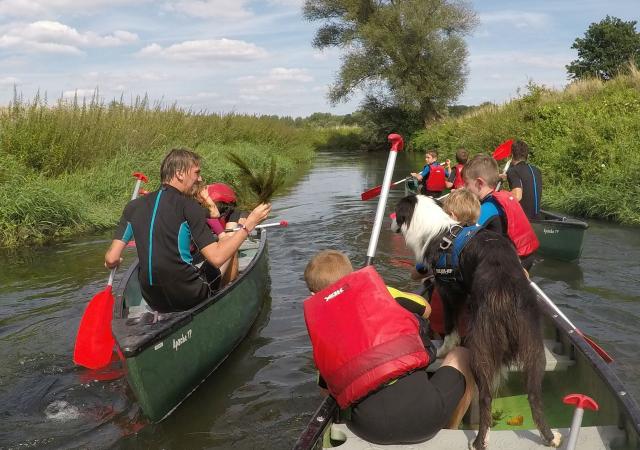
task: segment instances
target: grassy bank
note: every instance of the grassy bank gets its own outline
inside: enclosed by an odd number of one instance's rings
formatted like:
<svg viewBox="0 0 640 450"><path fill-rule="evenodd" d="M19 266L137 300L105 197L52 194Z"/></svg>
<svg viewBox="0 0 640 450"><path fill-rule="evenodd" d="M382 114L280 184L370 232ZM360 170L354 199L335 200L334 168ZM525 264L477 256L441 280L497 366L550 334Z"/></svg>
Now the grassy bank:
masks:
<svg viewBox="0 0 640 450"><path fill-rule="evenodd" d="M605 83L596 79L576 82L561 91L553 91L532 84L525 95L502 106L487 106L461 118L447 120L417 134L412 141L417 149L438 148L444 156L452 158L457 147L465 147L473 153L492 150L504 139L511 137L525 140L533 151L530 160L541 168L544 180L543 207L581 216L602 218L630 224L640 224L640 184L637 177L640 172L640 72L633 67L628 73Z"/></svg>
<svg viewBox="0 0 640 450"><path fill-rule="evenodd" d="M0 246L13 246L43 242L80 232L103 229L115 225L133 187L132 171L142 171L150 177L149 190L159 186L159 164L169 148L184 146L194 149L204 157L203 176L207 182L222 181L234 185L238 169L223 157L231 149L257 168L275 157L279 170L288 175L300 172L298 168L311 160L315 148L325 145L336 132L323 129L293 127L285 121L272 117L194 113L177 108L150 105L144 97L129 106L120 101L104 104L98 99L85 103L74 100L48 105L41 98L26 103L18 99L7 108L0 110Z"/></svg>

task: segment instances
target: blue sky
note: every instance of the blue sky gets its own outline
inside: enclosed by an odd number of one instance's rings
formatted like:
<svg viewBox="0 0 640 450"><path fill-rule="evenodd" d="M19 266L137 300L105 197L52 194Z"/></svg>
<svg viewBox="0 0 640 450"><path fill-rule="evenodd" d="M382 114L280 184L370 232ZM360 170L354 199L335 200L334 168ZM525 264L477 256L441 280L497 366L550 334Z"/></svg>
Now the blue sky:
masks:
<svg viewBox="0 0 640 450"><path fill-rule="evenodd" d="M49 99L90 95L97 88L106 100L122 96L127 100L146 93L153 99L199 110L299 116L322 110L339 114L350 112L357 108L359 96L355 95L350 102L331 108L326 99L326 92L340 64L340 50L316 51L310 44L318 24L304 21L300 13L302 0L0 0L0 105L7 104L12 97L14 84L25 97L32 97L37 91L46 92ZM470 73L466 89L457 103L476 104L486 101L505 102L530 80L558 88L566 84L565 65L577 56L570 48L575 38L582 35L588 26L609 14L627 20L640 19L640 0L559 0L517 1L484 0L472 2L481 23L468 39Z"/></svg>

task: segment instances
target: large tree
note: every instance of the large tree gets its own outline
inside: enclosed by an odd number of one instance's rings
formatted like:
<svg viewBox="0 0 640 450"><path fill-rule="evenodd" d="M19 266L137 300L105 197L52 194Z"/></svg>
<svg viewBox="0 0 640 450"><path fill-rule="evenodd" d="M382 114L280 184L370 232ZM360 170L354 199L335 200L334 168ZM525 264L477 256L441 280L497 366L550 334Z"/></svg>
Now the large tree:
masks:
<svg viewBox="0 0 640 450"><path fill-rule="evenodd" d="M636 32L636 21L625 22L618 18L608 16L598 23L592 23L587 30L583 38L576 38L571 48L578 50L578 58L566 66L570 79L578 79L590 76L596 76L605 80L610 79L626 64L631 61L640 66L640 33Z"/></svg>
<svg viewBox="0 0 640 450"><path fill-rule="evenodd" d="M346 100L357 90L379 97L387 97L387 101L417 113L425 123L441 115L449 104L458 98L463 90L467 73L466 61L468 54L464 38L476 24L475 14L466 1L457 0L305 0L304 13L307 20L324 22L317 32L313 44L316 48L339 47L345 51L340 69L330 90L329 99L333 104Z"/></svg>

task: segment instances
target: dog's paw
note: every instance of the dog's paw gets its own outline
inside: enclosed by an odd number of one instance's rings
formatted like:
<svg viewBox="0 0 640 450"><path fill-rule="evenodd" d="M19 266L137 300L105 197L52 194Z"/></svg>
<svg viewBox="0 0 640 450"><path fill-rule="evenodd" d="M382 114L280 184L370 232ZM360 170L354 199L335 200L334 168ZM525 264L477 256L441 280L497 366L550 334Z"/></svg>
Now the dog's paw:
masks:
<svg viewBox="0 0 640 450"><path fill-rule="evenodd" d="M439 358L443 357L461 343L461 339L456 329L453 332L445 336L444 340L442 345L438 348L436 356Z"/></svg>
<svg viewBox="0 0 640 450"><path fill-rule="evenodd" d="M469 450L483 450L488 448L489 442L490 429L489 428L486 435L483 443L477 442L478 441L478 437L477 436L475 440L469 442L468 447Z"/></svg>
<svg viewBox="0 0 640 450"><path fill-rule="evenodd" d="M553 437L552 441L547 441L547 440L543 438L545 445L556 448L560 446L562 440L562 436L559 432L555 431L552 431Z"/></svg>

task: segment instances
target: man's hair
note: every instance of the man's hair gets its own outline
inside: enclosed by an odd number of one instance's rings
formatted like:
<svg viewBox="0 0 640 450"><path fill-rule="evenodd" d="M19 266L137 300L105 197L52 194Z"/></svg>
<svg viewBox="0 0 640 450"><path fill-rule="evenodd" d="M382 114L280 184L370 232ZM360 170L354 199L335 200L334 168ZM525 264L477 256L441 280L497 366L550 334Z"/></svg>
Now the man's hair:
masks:
<svg viewBox="0 0 640 450"><path fill-rule="evenodd" d="M434 158L436 159L438 158L438 154L437 150L433 149L426 151L426 154L430 155Z"/></svg>
<svg viewBox="0 0 640 450"><path fill-rule="evenodd" d="M488 186L492 188L496 186L499 178L499 174L497 162L490 156L486 154L478 154L466 163L463 169L462 174L464 180L475 180L476 178L480 178L484 179Z"/></svg>
<svg viewBox="0 0 640 450"><path fill-rule="evenodd" d="M344 253L334 250L324 250L315 255L309 262L306 267L304 273L304 278L308 288L312 292L316 293L339 280L339 279L354 271L352 265L349 259Z"/></svg>
<svg viewBox="0 0 640 450"><path fill-rule="evenodd" d="M512 156L514 160L519 161L525 161L528 159L529 149L528 145L524 141L516 140L512 145Z"/></svg>
<svg viewBox="0 0 640 450"><path fill-rule="evenodd" d="M456 220L463 226L470 226L476 224L480 215L480 203L476 195L465 189L455 189L445 199L443 205L443 210L449 215L453 214L456 216Z"/></svg>
<svg viewBox="0 0 640 450"><path fill-rule="evenodd" d="M467 150L463 148L459 148L456 152L455 156L458 163L462 164L466 164L468 160L469 155Z"/></svg>
<svg viewBox="0 0 640 450"><path fill-rule="evenodd" d="M195 166L199 166L201 161L201 157L191 150L184 148L174 148L167 154L162 162L160 172L161 183L166 184L170 182L178 172L185 172Z"/></svg>

